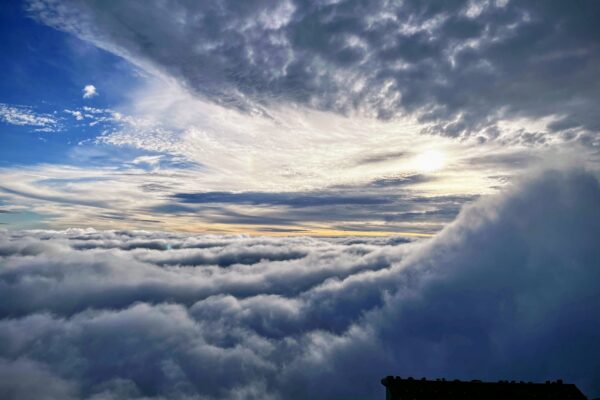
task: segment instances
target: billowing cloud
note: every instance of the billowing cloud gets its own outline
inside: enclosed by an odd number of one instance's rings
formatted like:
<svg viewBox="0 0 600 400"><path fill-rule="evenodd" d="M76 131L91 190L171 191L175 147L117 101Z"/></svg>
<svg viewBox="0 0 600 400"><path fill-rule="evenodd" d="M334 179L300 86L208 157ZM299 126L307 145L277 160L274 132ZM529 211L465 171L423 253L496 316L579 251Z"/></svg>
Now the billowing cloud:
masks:
<svg viewBox="0 0 600 400"><path fill-rule="evenodd" d="M12 372L0 380L2 398L19 398L26 383L30 393L42 393L48 398L130 399L141 398L251 399L380 397L384 394L378 379L387 374L458 378L540 380L560 378L577 383L589 395L599 394L600 252L596 239L600 236L600 185L596 177L581 169L543 171L497 196L484 197L462 211L458 218L433 239L408 242L397 238L340 238L215 236L136 231L0 231L0 369Z"/></svg>
<svg viewBox="0 0 600 400"><path fill-rule="evenodd" d="M496 138L508 122L523 119L544 120L546 132L540 132L522 124L515 130L518 141L546 141L544 133L561 132L565 135L586 137L589 144L596 143L600 122L594 109L600 98L597 75L600 60L599 29L592 16L600 12L596 1L579 1L575 7L562 1L538 2L499 1L457 1L432 4L415 1L282 1L258 0L245 2L243 7L236 1L207 2L163 1L127 2L109 6L103 1L80 1L29 0L29 10L34 16L48 25L73 33L154 73L176 78L192 91L215 102L253 112L268 113L272 105L286 103L345 113L354 112L385 118L408 114L418 115L424 130L453 137L475 135L483 140Z"/></svg>

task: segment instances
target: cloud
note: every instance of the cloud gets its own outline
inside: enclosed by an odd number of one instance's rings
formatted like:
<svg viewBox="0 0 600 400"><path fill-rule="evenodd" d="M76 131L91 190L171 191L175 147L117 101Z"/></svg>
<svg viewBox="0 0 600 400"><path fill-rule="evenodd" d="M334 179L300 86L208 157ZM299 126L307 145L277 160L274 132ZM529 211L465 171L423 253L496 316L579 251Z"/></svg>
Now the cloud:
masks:
<svg viewBox="0 0 600 400"><path fill-rule="evenodd" d="M76 398L76 388L56 375L44 365L25 359L19 359L11 361L0 358L0 393L5 398L12 399L35 400L39 399L48 400L63 399L68 400Z"/></svg>
<svg viewBox="0 0 600 400"><path fill-rule="evenodd" d="M0 197L8 205L17 205L38 215L29 226L35 228L44 227L47 220L52 220L52 227L83 227L137 229L190 230L212 232L273 232L282 231L320 235L359 234L372 234L378 232L408 232L428 234L435 232L455 217L461 205L474 200L476 195L455 193L446 189L440 193L436 184L436 178L416 175L383 179L371 182L301 191L236 191L224 190L206 191L213 185L218 189L229 189L216 180L221 175L202 166L190 165L173 156L142 153L119 154L105 153L97 146L87 155L82 146L77 148L86 167L78 167L55 165L41 165L24 168L7 168L0 170ZM119 168L101 165L102 157L122 160ZM418 185L432 185L431 189L423 189Z"/></svg>
<svg viewBox="0 0 600 400"><path fill-rule="evenodd" d="M40 132L55 132L61 130L61 124L58 118L52 114L40 113L35 112L29 107L4 104L0 103L0 121L11 125L26 126L30 126L35 127L35 131Z"/></svg>
<svg viewBox="0 0 600 400"><path fill-rule="evenodd" d="M366 156L359 158L356 162L357 165L360 165L376 163L380 163L401 158L405 157L410 156L410 153L405 151L398 151L394 152L388 152Z"/></svg>
<svg viewBox="0 0 600 400"><path fill-rule="evenodd" d="M503 187L532 163L545 159L582 158L597 170L596 85L597 41L592 40L597 29L586 19L597 7L586 1L573 9L555 1L545 7L537 3L460 1L433 6L411 1L340 2L250 1L243 7L229 1L217 6L176 1L131 2L108 8L102 2L30 0L26 6L33 17L127 59L142 79L126 92L117 110L82 107L59 111L85 139L70 149L64 164L78 165L79 174L104 178L98 185L74 180L40 184L40 175L57 181L71 166L0 170L7 203L25 205L56 227L81 226L81 220L97 228L189 229L213 232L304 232L322 234L337 230L433 233L449 222L463 203ZM435 172L421 159L435 150L446 162ZM375 204L347 204L350 199L382 202ZM424 202L444 197L453 201ZM100 201L103 209L87 207ZM222 202L206 202L208 195Z"/></svg>
<svg viewBox="0 0 600 400"><path fill-rule="evenodd" d="M84 99L91 98L98 95L98 93L96 88L94 85L88 84L82 89L83 93L83 97Z"/></svg>
<svg viewBox="0 0 600 400"><path fill-rule="evenodd" d="M454 222L434 239L403 260L408 288L397 292L382 308L367 318L366 326L376 326L376 337L393 356L393 362L399 375L444 376L451 370L453 376L461 378L477 377L494 380L509 376L528 381L553 376L576 382L590 393L600 390L597 384L598 364L588 353L598 351L595 343L600 332L592 326L598 323L595 317L587 319L600 309L598 283L600 279L600 267L594 260L598 253L593 239L600 231L600 213L596 205L600 199L600 187L596 178L582 171L554 171L545 172L521 184L505 195L482 199L464 210Z"/></svg>
<svg viewBox="0 0 600 400"><path fill-rule="evenodd" d="M284 103L343 113L357 112L385 119L406 114L417 114L425 131L453 137L478 136L482 141L495 138L504 121L524 118L534 120L549 118L548 132L559 131L579 135L589 131L597 135L600 123L594 111L600 95L596 82L600 56L597 26L589 16L599 13L598 2L585 0L572 7L561 1L543 2L456 1L433 5L415 1L396 2L382 1L309 2L300 0L279 1L259 0L249 2L242 8L235 0L211 4L172 1L167 4L161 1L133 2L109 7L101 2L29 0L29 10L38 19L49 25L74 34L122 57L152 73L176 78L192 91L217 103L253 112L268 114L273 105ZM530 136L539 133L525 130Z"/></svg>
<svg viewBox="0 0 600 400"><path fill-rule="evenodd" d="M485 197L464 208L456 220L431 240L408 241L396 238L340 238L220 236L138 231L102 231L78 229L63 231L0 231L0 346L1 368L9 369L16 378L0 381L2 398L16 398L30 378L33 394L42 385L50 387L47 398L257 399L379 397L384 395L378 379L389 374L470 379L564 380L577 383L590 396L600 393L599 379L600 251L595 240L600 234L600 185L596 177L581 169L545 170L498 195Z"/></svg>
<svg viewBox="0 0 600 400"><path fill-rule="evenodd" d="M82 121L85 118L82 112L77 110L71 110L66 109L64 112L70 115L78 121Z"/></svg>
<svg viewBox="0 0 600 400"><path fill-rule="evenodd" d="M332 205L360 205L364 206L371 205L389 204L392 200L378 196L350 196L342 194L298 193L271 193L249 192L238 193L224 192L206 192L202 193L177 193L173 197L185 203L228 203L243 204L266 205L285 205L299 208Z"/></svg>

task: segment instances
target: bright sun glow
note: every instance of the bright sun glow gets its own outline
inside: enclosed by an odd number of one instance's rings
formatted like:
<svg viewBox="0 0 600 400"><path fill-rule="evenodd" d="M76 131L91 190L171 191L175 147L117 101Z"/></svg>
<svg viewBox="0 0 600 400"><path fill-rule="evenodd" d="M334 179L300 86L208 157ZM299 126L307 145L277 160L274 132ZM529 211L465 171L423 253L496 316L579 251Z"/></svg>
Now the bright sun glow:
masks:
<svg viewBox="0 0 600 400"><path fill-rule="evenodd" d="M414 167L420 172L433 172L441 169L445 164L445 157L443 153L439 151L435 150L428 150L424 152L417 155L414 161Z"/></svg>

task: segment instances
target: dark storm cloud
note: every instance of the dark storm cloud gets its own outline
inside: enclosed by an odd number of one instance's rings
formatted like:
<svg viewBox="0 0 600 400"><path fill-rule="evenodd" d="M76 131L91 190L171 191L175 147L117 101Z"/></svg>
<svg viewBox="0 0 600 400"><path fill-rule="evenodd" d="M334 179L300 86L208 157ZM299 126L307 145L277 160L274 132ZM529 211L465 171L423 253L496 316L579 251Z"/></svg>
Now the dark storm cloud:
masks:
<svg viewBox="0 0 600 400"><path fill-rule="evenodd" d="M600 186L597 178L582 170L550 170L521 183L501 195L485 197L464 209L457 219L432 240L409 242L401 238L285 238L197 235L136 231L99 231L89 230L0 232L0 397L8 399L35 398L60 399L284 399L377 398L384 395L378 379L388 374L456 378L539 380L562 378L576 383L591 396L599 395L600 257ZM223 257L237 260L225 267L218 266Z"/></svg>
<svg viewBox="0 0 600 400"><path fill-rule="evenodd" d="M505 118L554 116L557 120L549 127L553 131L576 132L581 129L597 133L600 127L596 106L600 99L600 28L595 18L600 14L600 3L592 0L560 1L452 1L440 2L402 1L277 1L271 0L200 2L164 1L113 2L73 0L62 2L47 0L29 0L31 15L50 25L76 34L146 67L157 69L181 80L191 90L216 102L240 108L253 109L288 102L339 112L357 110L385 118L416 111L422 121L430 124L428 131L449 136L463 136L476 132L482 140L498 136L497 121ZM534 133L524 131L520 141L538 143Z"/></svg>

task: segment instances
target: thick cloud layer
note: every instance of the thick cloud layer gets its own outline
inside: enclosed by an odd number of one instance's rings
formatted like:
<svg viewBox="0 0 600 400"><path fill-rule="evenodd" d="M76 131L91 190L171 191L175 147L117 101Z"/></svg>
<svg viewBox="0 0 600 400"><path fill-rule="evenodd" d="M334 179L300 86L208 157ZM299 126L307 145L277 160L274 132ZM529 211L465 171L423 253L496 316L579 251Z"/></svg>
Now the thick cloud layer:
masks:
<svg viewBox="0 0 600 400"><path fill-rule="evenodd" d="M461 212L456 221L431 240L410 242L392 238L321 239L313 238L255 238L239 236L203 236L135 231L5 231L0 234L0 387L1 398L174 399L298 399L381 398L384 394L378 379L387 374L456 378L539 380L562 378L578 384L589 395L600 395L600 246L600 184L595 177L581 170L543 172L499 196L481 199Z"/></svg>
<svg viewBox="0 0 600 400"><path fill-rule="evenodd" d="M600 30L595 18L600 12L600 4L594 0L562 1L452 1L438 2L370 0L332 1L276 0L187 2L178 0L125 2L29 0L29 9L35 17L50 25L76 34L149 70L162 72L181 81L192 90L219 103L250 110L260 110L264 105L288 103L341 112L356 110L385 118L408 112L416 112L431 131L451 136L460 136L478 132L481 137L493 138L500 132L496 122L503 119L553 117L550 130L572 135L583 132L599 132L600 122L594 109L600 98L598 82ZM521 127L522 141L540 141L539 133Z"/></svg>

